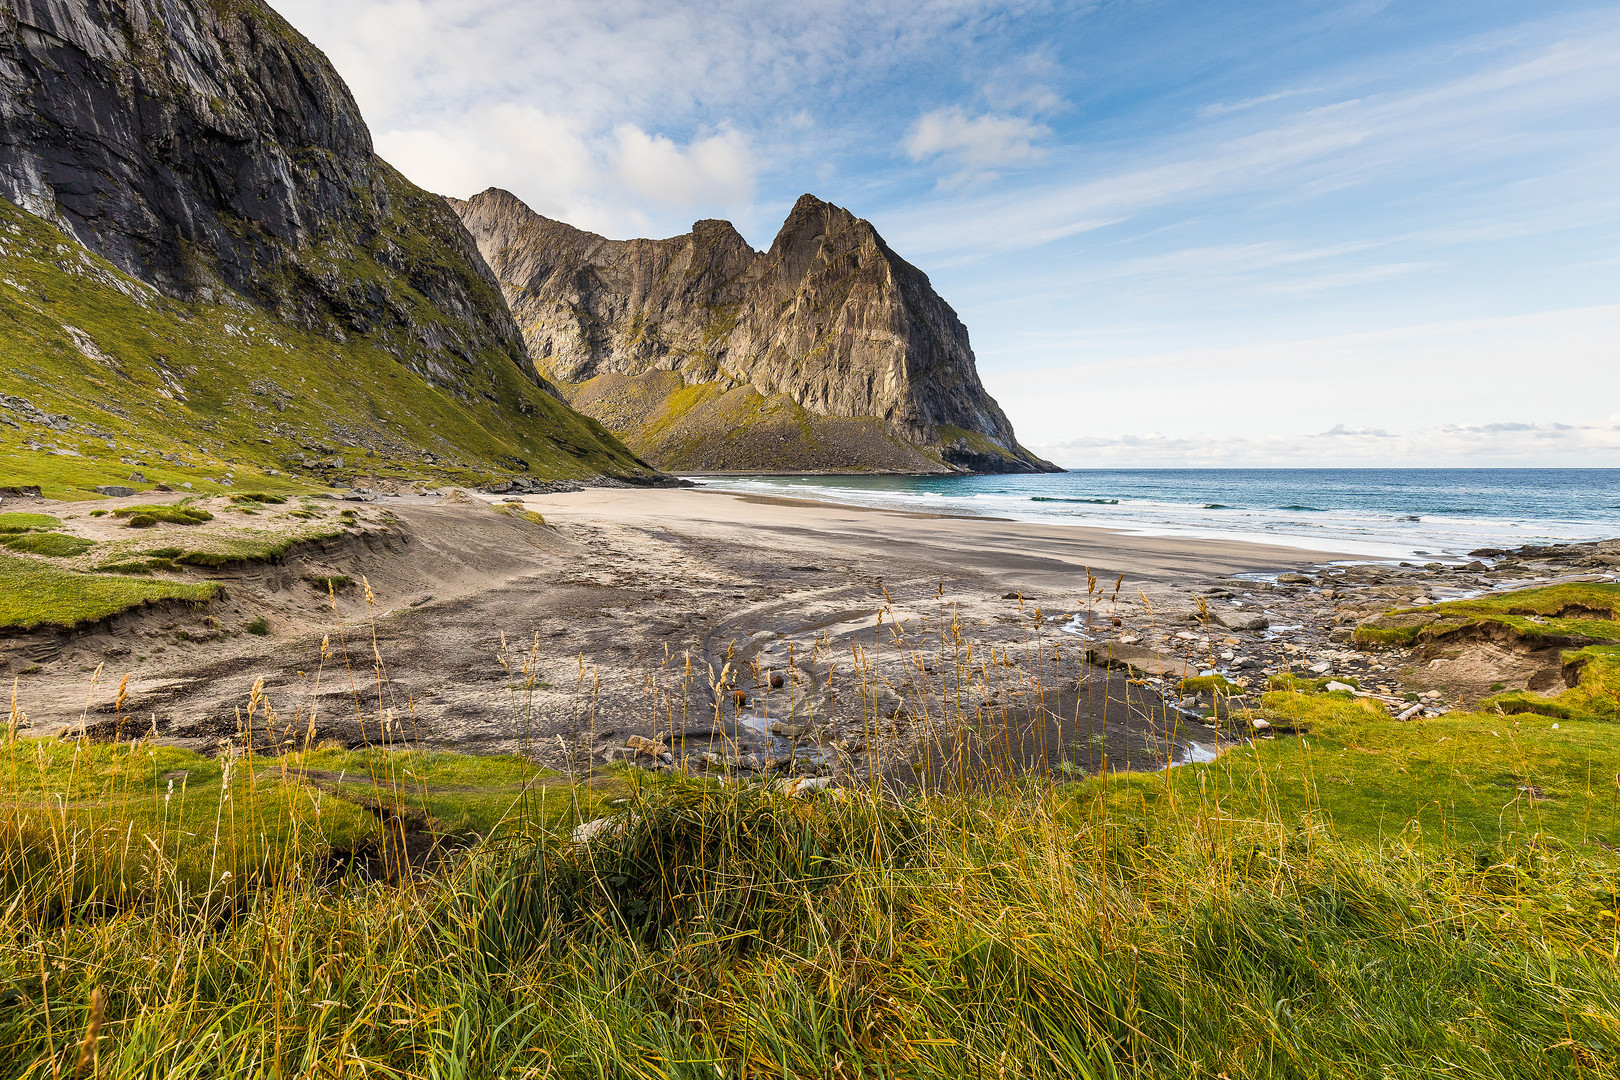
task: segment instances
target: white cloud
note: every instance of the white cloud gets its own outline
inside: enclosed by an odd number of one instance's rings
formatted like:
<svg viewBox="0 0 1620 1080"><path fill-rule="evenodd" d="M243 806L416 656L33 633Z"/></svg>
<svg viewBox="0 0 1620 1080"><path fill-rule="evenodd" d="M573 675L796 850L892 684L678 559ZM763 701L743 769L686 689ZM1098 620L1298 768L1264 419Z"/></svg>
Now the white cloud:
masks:
<svg viewBox="0 0 1620 1080"><path fill-rule="evenodd" d="M949 261L1026 248L1165 209L1240 194L1254 199L1274 190L1287 201L1380 177L1419 173L1435 162L1481 162L1512 154L1550 154L1554 147L1592 164L1594 175L1611 175L1620 164L1620 150L1584 126L1548 123L1581 108L1616 104L1620 94L1612 77L1613 56L1620 51L1620 18L1599 17L1580 27L1581 33L1496 59L1499 63L1433 84L1364 95L1306 108L1254 128L1243 115L1153 145L1090 151L1086 164L1056 160L1044 182L1015 190L971 193L919 205L886 216L885 223L900 249ZM1613 186L1593 185L1594 197L1613 203Z"/></svg>
<svg viewBox="0 0 1620 1080"><path fill-rule="evenodd" d="M745 212L753 201L757 172L745 137L728 129L683 144L624 123L607 133L594 133L577 122L527 105L503 103L469 116L453 130L430 128L385 131L376 138L379 153L418 183L436 192L466 197L491 185L512 186L523 180L519 193L536 211L587 229L610 233L647 228L658 210L725 215Z"/></svg>
<svg viewBox="0 0 1620 1080"><path fill-rule="evenodd" d="M774 229L781 219L753 220L759 175L773 171L809 175L851 145L891 144L894 135L815 121L838 114L840 102L894 102L894 111L910 114L909 90L894 84L895 70L929 59L1051 5L1051 0L809 0L793 4L761 4L754 0L549 0L546 4L492 0L274 0L278 10L327 52L354 92L382 153L420 184L462 197L492 184L507 187L545 214L587 214L576 223L616 236L687 226L695 216L720 214ZM805 181L788 181L795 196Z"/></svg>
<svg viewBox="0 0 1620 1080"><path fill-rule="evenodd" d="M681 147L665 136L648 134L634 125L624 124L613 130L617 143L615 158L621 183L629 191L665 209L702 205L746 206L753 199L756 175L745 137L729 129Z"/></svg>
<svg viewBox="0 0 1620 1080"><path fill-rule="evenodd" d="M1020 117L986 114L971 116L958 106L933 110L920 117L902 142L902 147L913 162L942 159L950 170L943 181L950 186L987 181L999 175L999 170L1038 163L1046 157L1046 151L1034 143L1050 134L1050 129Z"/></svg>
<svg viewBox="0 0 1620 1080"><path fill-rule="evenodd" d="M1217 118L1231 113L1243 111L1279 101L1319 92L1319 88L1301 87L1281 90L1233 102L1219 102L1206 104L1197 110L1199 117L1206 119Z"/></svg>
<svg viewBox="0 0 1620 1080"><path fill-rule="evenodd" d="M1395 433L1375 429L1351 430L1339 427L1314 435L1166 435L1158 433L1074 439L1051 444L1029 443L1032 451L1069 468L1265 467L1286 461L1290 467L1549 467L1620 463L1620 429L1612 425L1542 425L1511 422L1468 425L1442 425Z"/></svg>

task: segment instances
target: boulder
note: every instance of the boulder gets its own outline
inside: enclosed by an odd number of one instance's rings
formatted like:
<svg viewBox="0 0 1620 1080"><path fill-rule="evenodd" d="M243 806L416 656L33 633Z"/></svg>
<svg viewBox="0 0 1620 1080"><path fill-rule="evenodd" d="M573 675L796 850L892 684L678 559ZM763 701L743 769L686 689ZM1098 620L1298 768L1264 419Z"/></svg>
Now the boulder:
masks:
<svg viewBox="0 0 1620 1080"><path fill-rule="evenodd" d="M633 735L626 739L625 748L638 756L645 756L658 757L666 751L662 742L653 740L637 735Z"/></svg>
<svg viewBox="0 0 1620 1080"><path fill-rule="evenodd" d="M1091 663L1108 667L1123 668L1138 674L1162 677L1178 680L1197 676L1197 668L1172 655L1144 647L1118 644L1089 648L1086 655Z"/></svg>
<svg viewBox="0 0 1620 1080"><path fill-rule="evenodd" d="M95 489L98 493L111 498L127 498L138 494L137 489L116 485L102 485Z"/></svg>
<svg viewBox="0 0 1620 1080"><path fill-rule="evenodd" d="M601 836L618 836L624 834L630 822L622 816L611 816L596 819L581 824L573 830L572 839L575 844L587 844Z"/></svg>
<svg viewBox="0 0 1620 1080"><path fill-rule="evenodd" d="M1224 609L1211 611L1213 619L1221 626L1228 629L1248 631L1259 631L1267 629L1270 625L1269 620L1264 614L1238 609Z"/></svg>

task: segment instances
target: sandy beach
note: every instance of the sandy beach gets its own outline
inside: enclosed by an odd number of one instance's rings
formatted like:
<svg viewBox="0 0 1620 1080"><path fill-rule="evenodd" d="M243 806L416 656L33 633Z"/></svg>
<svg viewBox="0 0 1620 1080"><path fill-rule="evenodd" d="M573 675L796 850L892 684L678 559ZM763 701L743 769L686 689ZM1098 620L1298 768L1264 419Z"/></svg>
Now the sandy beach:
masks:
<svg viewBox="0 0 1620 1080"><path fill-rule="evenodd" d="M1255 543L1125 536L1101 530L906 513L692 490L594 489L521 499L547 526L532 527L509 498L469 494L387 497L360 506L355 536L295 550L281 563L215 572L229 594L208 613L148 611L86 633L17 635L4 641L5 673L18 676L19 701L36 732L146 730L193 747L246 737L265 744L311 737L348 743L404 741L479 752L522 751L557 767L576 769L614 759L632 734L659 740L674 755L753 768L868 769L914 766L937 750L943 732L993 720L1045 760L1055 739L1079 768L1152 766L1219 739L1215 730L1189 730L1163 697L1220 653L1254 655L1257 674L1283 661L1277 634L1190 626L1203 597L1274 586L1243 576L1307 570L1332 556ZM1153 689L1085 660L1101 640L1139 643L1170 658ZM334 572L370 584L328 599L304 582ZM1313 632L1325 637L1334 608L1313 599ZM273 631L262 638L237 629L263 615ZM68 516L84 507L41 503Z"/></svg>

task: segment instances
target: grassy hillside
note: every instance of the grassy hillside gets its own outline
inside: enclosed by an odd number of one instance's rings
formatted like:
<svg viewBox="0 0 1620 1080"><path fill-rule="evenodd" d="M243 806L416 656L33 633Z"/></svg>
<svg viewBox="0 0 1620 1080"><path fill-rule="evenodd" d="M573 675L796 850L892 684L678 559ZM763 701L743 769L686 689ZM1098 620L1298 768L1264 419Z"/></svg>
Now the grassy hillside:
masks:
<svg viewBox="0 0 1620 1080"><path fill-rule="evenodd" d="M545 479L645 474L647 470L600 425L575 413L524 377L508 357L494 351L477 366L479 383L437 387L396 359L383 342L359 335L331 336L299 329L223 290L191 303L169 299L84 249L47 223L0 200L0 486L38 485L48 497L81 497L103 484L122 484L137 470L148 482L189 483L201 494L249 483L256 489L281 490L383 475L469 483L522 475ZM358 279L369 271L364 259L349 258L332 271Z"/></svg>
<svg viewBox="0 0 1620 1080"><path fill-rule="evenodd" d="M715 381L686 385L675 372L651 371L635 377L611 372L574 385L554 380L575 409L601 422L639 456L663 470L674 472L898 472L941 473L951 471L936 451L913 444L895 435L880 419L828 417L808 410L784 394L762 395L751 386Z"/></svg>

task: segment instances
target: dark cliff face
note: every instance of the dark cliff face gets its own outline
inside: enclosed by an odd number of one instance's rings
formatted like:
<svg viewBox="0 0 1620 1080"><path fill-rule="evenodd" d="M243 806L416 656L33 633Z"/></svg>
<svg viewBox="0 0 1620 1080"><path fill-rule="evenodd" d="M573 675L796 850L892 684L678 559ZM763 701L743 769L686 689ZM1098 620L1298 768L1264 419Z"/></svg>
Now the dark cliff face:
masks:
<svg viewBox="0 0 1620 1080"><path fill-rule="evenodd" d="M334 335L367 334L427 380L462 397L486 377L479 366L503 362L531 372L522 339L472 241L441 200L416 188L373 154L370 135L346 87L322 54L259 0L0 0L0 195L55 224L121 269L176 297L212 299L228 289L306 328Z"/></svg>
<svg viewBox="0 0 1620 1080"><path fill-rule="evenodd" d="M493 189L464 202L451 200L495 272L536 360L558 379L576 385L607 375L642 376L651 371L675 371L687 385L751 386L762 395L784 395L814 415L837 418L877 418L896 437L926 450L943 470L1026 471L1051 468L1018 445L1009 421L980 383L966 328L921 272L894 253L868 222L807 194L799 200L767 253L754 252L728 222L700 221L689 234L666 240L612 241L535 214L509 193ZM731 467L756 469L767 462L747 461Z"/></svg>

